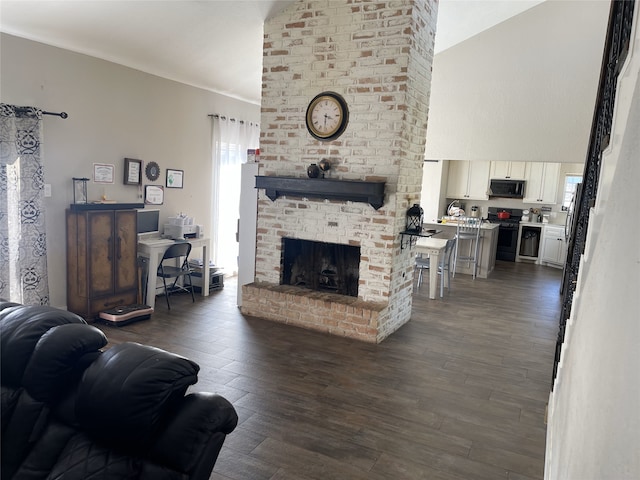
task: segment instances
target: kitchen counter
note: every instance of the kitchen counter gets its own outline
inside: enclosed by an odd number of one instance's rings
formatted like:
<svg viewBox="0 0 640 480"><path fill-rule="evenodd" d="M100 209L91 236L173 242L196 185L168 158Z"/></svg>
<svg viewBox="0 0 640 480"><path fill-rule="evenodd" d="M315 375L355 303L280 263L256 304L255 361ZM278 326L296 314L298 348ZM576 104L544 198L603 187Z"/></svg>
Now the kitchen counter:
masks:
<svg viewBox="0 0 640 480"><path fill-rule="evenodd" d="M563 227L563 229L565 225L564 221L563 223L543 222L537 222L521 221L520 224L530 226L536 226L543 227L547 226L558 227Z"/></svg>
<svg viewBox="0 0 640 480"><path fill-rule="evenodd" d="M481 226L481 245L480 243L477 277L484 278L488 277L495 267L496 251L497 247L499 224L493 223L483 222ZM442 230L442 232L434 235L434 238L454 238L457 231L457 223L447 221L447 223L424 223L422 228ZM462 260L456 267L456 274L465 274L472 275L472 267ZM467 242L462 242L463 249Z"/></svg>

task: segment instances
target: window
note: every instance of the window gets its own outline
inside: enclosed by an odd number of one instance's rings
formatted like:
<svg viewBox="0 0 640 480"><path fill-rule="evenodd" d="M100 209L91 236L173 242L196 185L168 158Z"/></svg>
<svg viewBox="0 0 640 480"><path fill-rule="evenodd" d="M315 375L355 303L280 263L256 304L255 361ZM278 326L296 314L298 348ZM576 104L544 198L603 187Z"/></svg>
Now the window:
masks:
<svg viewBox="0 0 640 480"><path fill-rule="evenodd" d="M213 116L212 143L212 183L213 187L212 210L212 226L213 252L212 259L218 267L223 267L228 275L237 274L237 260L239 253L239 247L236 235L238 227L242 163L247 162L247 148L256 148L259 143L260 128L258 124L251 122L242 122L223 116Z"/></svg>
<svg viewBox="0 0 640 480"><path fill-rule="evenodd" d="M567 174L565 177L564 184L562 204L562 210L567 211L570 206L578 184L581 183L583 178L582 175L572 174Z"/></svg>

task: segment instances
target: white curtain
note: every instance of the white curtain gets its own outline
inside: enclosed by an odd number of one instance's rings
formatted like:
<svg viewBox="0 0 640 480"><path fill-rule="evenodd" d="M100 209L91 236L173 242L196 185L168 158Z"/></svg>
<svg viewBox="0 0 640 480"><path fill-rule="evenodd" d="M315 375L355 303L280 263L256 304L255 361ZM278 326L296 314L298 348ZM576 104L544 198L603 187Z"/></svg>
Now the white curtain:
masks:
<svg viewBox="0 0 640 480"><path fill-rule="evenodd" d="M47 268L44 196L44 174L41 160L42 132L41 110L33 107L20 107L0 103L0 298L28 305L49 305L49 292Z"/></svg>
<svg viewBox="0 0 640 480"><path fill-rule="evenodd" d="M213 216L212 228L213 250L213 260L216 265L224 269L225 274L236 274L238 269L237 265L238 247L236 236L239 213L241 169L241 164L247 162L247 150L259 148L260 127L257 123L244 122L226 117L213 115L212 120L212 146L213 176L212 180L213 190L212 208Z"/></svg>

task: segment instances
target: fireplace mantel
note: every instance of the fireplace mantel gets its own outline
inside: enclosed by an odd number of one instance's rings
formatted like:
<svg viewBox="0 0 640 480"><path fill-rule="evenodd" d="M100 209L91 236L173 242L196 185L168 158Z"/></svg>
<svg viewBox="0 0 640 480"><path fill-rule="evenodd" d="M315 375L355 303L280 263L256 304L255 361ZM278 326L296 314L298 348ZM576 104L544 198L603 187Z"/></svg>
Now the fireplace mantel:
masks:
<svg viewBox="0 0 640 480"><path fill-rule="evenodd" d="M289 195L298 197L317 198L369 203L376 211L384 204L384 193L385 181L361 181L330 179L315 179L291 177L267 176L256 176L256 188L265 190L266 195L274 202L279 196Z"/></svg>

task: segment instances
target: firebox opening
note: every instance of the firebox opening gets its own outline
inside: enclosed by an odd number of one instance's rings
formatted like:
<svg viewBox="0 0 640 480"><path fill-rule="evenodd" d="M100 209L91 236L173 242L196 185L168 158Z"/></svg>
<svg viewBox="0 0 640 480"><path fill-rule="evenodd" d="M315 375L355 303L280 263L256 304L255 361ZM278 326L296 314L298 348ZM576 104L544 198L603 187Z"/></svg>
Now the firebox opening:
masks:
<svg viewBox="0 0 640 480"><path fill-rule="evenodd" d="M347 245L287 238L283 238L281 285L294 285L315 290L328 292L356 297L358 296L360 247Z"/></svg>

